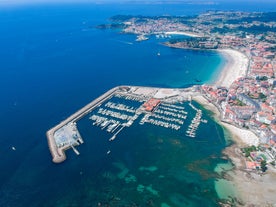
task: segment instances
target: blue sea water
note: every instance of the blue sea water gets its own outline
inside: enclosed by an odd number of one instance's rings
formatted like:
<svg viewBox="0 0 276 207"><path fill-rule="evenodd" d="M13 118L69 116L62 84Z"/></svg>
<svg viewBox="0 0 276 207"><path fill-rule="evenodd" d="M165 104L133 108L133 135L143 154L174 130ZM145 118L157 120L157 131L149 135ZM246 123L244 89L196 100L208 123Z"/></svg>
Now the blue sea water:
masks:
<svg viewBox="0 0 276 207"><path fill-rule="evenodd" d="M107 22L109 17L116 14L132 14L159 15L163 14L180 15L196 14L209 9L226 9L221 5L180 5L100 4L45 4L31 5L5 6L0 8L0 113L1 117L0 162L0 206L96 206L98 202L107 202L111 199L121 199L115 206L131 206L131 200L144 206L150 205L146 202L168 203L172 206L179 206L183 203L199 206L206 201L211 206L215 206L218 198L214 189L214 176L212 172L218 162L228 162L220 158L221 151L225 146L222 129L213 122L206 111L206 117L211 121L204 130L218 129L218 134L204 143L183 139L181 135L150 127L135 126L130 130L124 132L116 147L117 151L111 159L100 156L97 146L105 146L104 135L96 131L90 132L87 121L83 119L79 126L84 134L85 144L79 147L80 156L76 157L72 151L68 151L68 161L59 165L52 164L45 134L47 130L107 90L117 85L125 84L170 87L184 87L195 83L196 78L210 83L224 61L218 53L179 50L168 48L158 44L159 40L154 39L136 44L134 35L121 35L119 31L97 30L95 25ZM125 167L146 186L158 189L161 195L155 197L150 194L144 195L136 192L137 183L128 185L121 180L116 179L116 172ZM142 166L158 166L158 172L143 174L138 169ZM265 10L269 8L247 5L247 10ZM155 186L155 183L160 183L158 176L165 179L163 185ZM241 5L227 5L231 9L239 9ZM174 183L182 183L177 190ZM162 56L156 56L159 51ZM17 149L12 151L12 145ZM160 142L156 146L156 140Z"/></svg>

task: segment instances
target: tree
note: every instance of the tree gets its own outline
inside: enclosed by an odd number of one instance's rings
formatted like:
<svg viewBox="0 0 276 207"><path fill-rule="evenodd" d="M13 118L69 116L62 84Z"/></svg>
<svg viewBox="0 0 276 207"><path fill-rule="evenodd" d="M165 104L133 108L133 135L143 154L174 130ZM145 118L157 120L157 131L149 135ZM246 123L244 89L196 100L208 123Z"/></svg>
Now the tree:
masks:
<svg viewBox="0 0 276 207"><path fill-rule="evenodd" d="M250 152L248 151L249 150L245 151L245 157L249 157L250 156Z"/></svg>
<svg viewBox="0 0 276 207"><path fill-rule="evenodd" d="M266 99L267 98L263 93L259 93L259 99Z"/></svg>
<svg viewBox="0 0 276 207"><path fill-rule="evenodd" d="M262 172L265 172L267 169L266 164L267 164L265 160L262 160L261 163L261 168Z"/></svg>

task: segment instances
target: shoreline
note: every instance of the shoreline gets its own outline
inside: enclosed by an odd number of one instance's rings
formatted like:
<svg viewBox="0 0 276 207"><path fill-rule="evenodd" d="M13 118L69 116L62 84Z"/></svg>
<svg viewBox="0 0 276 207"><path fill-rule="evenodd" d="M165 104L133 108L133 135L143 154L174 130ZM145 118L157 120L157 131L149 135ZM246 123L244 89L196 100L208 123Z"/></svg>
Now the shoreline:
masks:
<svg viewBox="0 0 276 207"><path fill-rule="evenodd" d="M250 131L245 129L241 129L227 123L221 121L220 118L220 113L216 106L211 103L201 95L202 96L196 96L192 99L199 103L206 109L213 112L215 120L226 129L228 130L231 135L231 140L235 142L237 144L242 147L243 146L249 145L258 144L258 138L254 133Z"/></svg>
<svg viewBox="0 0 276 207"><path fill-rule="evenodd" d="M176 31L172 31L170 32L165 32L166 35L182 35L190 37L203 37L200 35L195 33L189 32L182 32Z"/></svg>
<svg viewBox="0 0 276 207"><path fill-rule="evenodd" d="M249 63L249 60L247 56L246 56L242 53L238 51L230 49L217 49L219 50L214 50L216 51L224 57L225 61L224 66L223 64L222 68L217 77L219 77L213 81L213 84L217 86L221 86L229 88L234 81L240 77L244 77L246 75Z"/></svg>
<svg viewBox="0 0 276 207"><path fill-rule="evenodd" d="M238 128L221 120L221 114L218 108L212 103L211 103L200 93L195 95L192 90L189 96L201 105L206 109L213 112L216 122L222 126L225 131L229 132L230 138L234 143L229 146L226 146L222 153L224 155L233 163L234 167L231 171L224 171L227 179L223 178L233 185L237 197L233 198L235 200L240 204L241 203L245 206L265 206L268 204L276 204L276 196L274 199L274 190L273 188L276 184L276 174L271 170L261 177L256 172L246 172L245 159L240 152L240 147L251 145L257 145L259 141L258 137L252 132L248 130ZM221 49L219 50L212 50L221 54L226 60L217 76L217 80L212 81L214 86L221 86L229 88L235 80L246 75L249 63L249 59L242 53L238 51L230 49ZM53 159L54 162L58 163L64 161L66 158L63 148L60 153L57 147L48 142ZM72 122L76 120L69 117L65 121L49 130L47 134L48 141L54 139L54 133L58 126L58 128L66 122ZM160 90L168 90L168 88L157 88ZM78 112L84 110L82 109L75 113L77 114L77 120L79 116ZM146 88L150 88L150 92L155 87L144 87ZM165 92L163 99L164 98L169 98ZM252 189L259 189L252 193ZM115 87L109 91L111 91L119 87ZM156 97L150 93L148 95ZM177 89L169 89L173 91ZM84 112L89 111L85 109ZM127 87L133 87L132 85ZM94 102L93 100L90 104Z"/></svg>
<svg viewBox="0 0 276 207"><path fill-rule="evenodd" d="M204 107L204 108L213 112L215 120L228 132L233 143L226 147L222 153L228 157L235 167L231 170L226 172L228 179L225 179L231 182L236 192L238 202L237 206L271 206L276 204L275 190L276 180L276 175L275 170L271 169L261 176L255 172L246 171L245 159L240 151L241 147L259 144L259 138L252 132L248 130L239 128L227 123L221 121L220 112L216 106L208 101L203 95L192 98ZM216 80L213 81L213 85L218 86L230 87L233 82L238 78L246 75L249 62L249 59L242 53L235 50L227 49L220 50L216 50L227 60Z"/></svg>
<svg viewBox="0 0 276 207"><path fill-rule="evenodd" d="M259 206L257 207L270 206L276 204L275 190L276 180L276 173L271 169L262 176L254 172L247 171L245 167L245 159L241 153L239 148L246 146L251 145L258 142L258 138L255 134L248 130L240 129L232 125L225 123L220 120L220 113L216 106L211 103L201 95L193 97L193 100L199 103L206 109L214 113L213 117L217 122L219 124L230 133L230 138L233 143L228 146L223 150L222 154L227 156L230 160L234 167L231 171L226 171L226 176L225 180L229 181L234 188L235 192L237 196L235 199L237 200L236 206Z"/></svg>

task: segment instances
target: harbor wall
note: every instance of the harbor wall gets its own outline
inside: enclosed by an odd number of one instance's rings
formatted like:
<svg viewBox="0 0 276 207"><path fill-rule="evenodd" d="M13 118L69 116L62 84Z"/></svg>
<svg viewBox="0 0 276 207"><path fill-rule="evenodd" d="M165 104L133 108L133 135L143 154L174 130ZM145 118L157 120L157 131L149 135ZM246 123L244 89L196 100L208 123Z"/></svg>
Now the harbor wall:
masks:
<svg viewBox="0 0 276 207"><path fill-rule="evenodd" d="M72 147L70 146L66 146L59 148L57 146L54 137L54 133L61 128L71 122L75 122L77 121L90 112L96 107L108 99L118 90L120 86L113 88L108 91L85 106L61 122L57 125L46 132L47 139L48 141L48 145L53 159L51 160L55 163L60 163L64 161L66 159L65 150L66 150Z"/></svg>

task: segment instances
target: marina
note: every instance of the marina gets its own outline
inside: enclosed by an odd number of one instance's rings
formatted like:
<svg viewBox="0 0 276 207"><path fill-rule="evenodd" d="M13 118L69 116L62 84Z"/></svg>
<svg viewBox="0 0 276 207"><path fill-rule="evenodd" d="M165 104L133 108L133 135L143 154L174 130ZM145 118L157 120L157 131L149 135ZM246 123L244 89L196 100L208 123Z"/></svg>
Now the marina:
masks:
<svg viewBox="0 0 276 207"><path fill-rule="evenodd" d="M191 94L195 94L198 93L195 88L185 89L185 93L180 89L170 89L147 87L125 86L120 86L112 89L93 101L47 132L48 143L53 158L53 162L60 163L66 159L65 150L72 148L75 154L79 155L81 153L75 147L84 143L84 142L77 128L77 121L87 116L90 121L91 119L91 127L96 127L108 133L109 135L108 141L113 141L118 138L119 134L127 127L131 127L136 120L139 125L148 124L177 131L182 129L189 114L188 113L183 105L183 101L187 101L191 99ZM190 102L189 107L193 108L196 112L195 116L192 120L186 132L186 136L195 138L197 129L202 121L204 123L208 122L202 119L202 111L194 106Z"/></svg>
<svg viewBox="0 0 276 207"><path fill-rule="evenodd" d="M223 97L230 101L239 93L244 93L262 105L274 106L275 94L275 78L263 79L261 73L266 73L272 70L267 67L271 62L275 73L275 54L273 50L275 15L262 13L266 11L274 11L276 7L271 4L234 1L219 1L219 4L202 4L170 1L154 2L130 1L120 4L114 1L106 3L86 3L75 1L71 3L60 3L41 1L16 1L4 1L1 14L2 84L2 142L1 151L3 155L1 161L1 206L156 206L160 207L207 206L229 205L236 206L239 201L238 197L227 194L230 186L228 182L220 182L221 178L229 179L228 172L229 159L241 160L242 166L232 168L237 172L230 182L235 184L240 196L245 195L240 202L244 205L273 205L275 201L272 178L267 177L273 167L267 159L268 172L261 176L253 176L252 180L245 176L243 157L231 142L232 134L236 142L244 142L250 146L264 139L253 134L254 128L267 138L271 125L257 128L256 113L245 124L250 130L242 130L231 125L243 125L234 113L224 114L225 110L233 109L224 104ZM137 34L121 33L122 29L136 19L140 25L145 25L144 30L162 29L162 35L167 31L203 31L207 34L197 41L177 35L171 35L171 39L157 39L155 35L145 34L150 40L139 42L135 41ZM182 41L201 44L218 41L225 50L213 50L203 51L184 49L174 49L162 43ZM66 119L74 113L112 88L121 84L134 85L130 87L122 87L76 119ZM197 108L202 110L202 116L194 138L186 137L186 132L197 112L189 106L187 98L192 93L192 104ZM139 124L146 114L151 119L181 126L178 130L149 123ZM98 113L99 108L130 116L130 121ZM152 111L146 111L141 106L152 98L160 100L159 105ZM113 15L131 18L125 25L109 20ZM156 112L161 110L187 116L186 119ZM193 85L202 88L201 92L203 96L197 99L195 88L186 88ZM219 122L223 118L234 118L229 120L229 131L223 131L225 122ZM171 109L182 108L187 114L179 113L165 108L167 103ZM120 103L128 106L134 113L118 109ZM93 115L105 118L96 125L96 120L88 119ZM97 29L98 24L106 24L115 29ZM177 22L186 24L188 28L173 28ZM142 18L155 20L159 25L145 22ZM53 160L63 162L60 164L52 163L52 154L59 153ZM266 100L256 98L259 92L267 96ZM233 147L233 153L225 155L229 147ZM52 129L49 140L46 136L46 131ZM252 74L258 65L259 74ZM118 130L115 140L109 141ZM247 76L254 78L248 83ZM139 31L135 25L133 31ZM155 87L137 87L142 85ZM64 120L68 121L59 125Z"/></svg>
<svg viewBox="0 0 276 207"><path fill-rule="evenodd" d="M63 162L66 158L65 152L64 151L75 146L83 143L83 141L80 135L77 131L77 129L76 122L84 116L89 113L94 109L105 101L109 99L119 88L120 87L115 87L94 100L76 112L60 123L54 127L47 131L46 135L47 137L49 147L52 157L53 162L58 163L59 163ZM66 131L69 133L58 133L62 131ZM76 136L74 130L78 135Z"/></svg>
<svg viewBox="0 0 276 207"><path fill-rule="evenodd" d="M179 130L184 123L184 121L187 117L187 112L183 110L186 108L179 106L178 106L171 104L166 103L162 103L158 105L154 111L154 113L148 114L145 115L140 122L140 124L149 123L154 125L172 129L177 130Z"/></svg>
<svg viewBox="0 0 276 207"><path fill-rule="evenodd" d="M189 104L193 110L194 109L196 112L196 113L189 126L188 127L187 131L186 132L186 136L193 138L196 137L196 133L201 122L203 123L207 123L207 120L202 119L202 110L198 109L190 102Z"/></svg>

